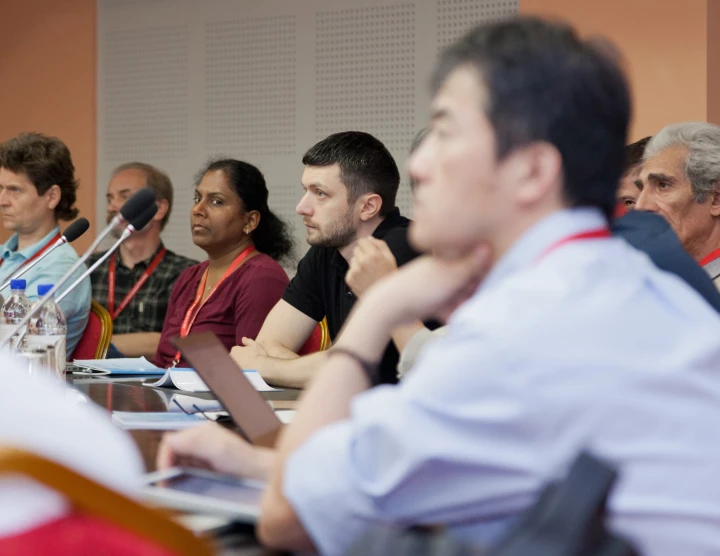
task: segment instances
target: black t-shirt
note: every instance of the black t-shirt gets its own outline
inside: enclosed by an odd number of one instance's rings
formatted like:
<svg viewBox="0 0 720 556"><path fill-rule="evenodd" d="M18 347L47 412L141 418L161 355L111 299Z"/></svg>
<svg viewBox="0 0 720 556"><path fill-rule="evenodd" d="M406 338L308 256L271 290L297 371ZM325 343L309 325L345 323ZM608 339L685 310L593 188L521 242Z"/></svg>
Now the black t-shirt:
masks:
<svg viewBox="0 0 720 556"><path fill-rule="evenodd" d="M333 342L357 299L345 281L345 276L350 267L337 248L327 248L312 246L299 263L296 274L289 284L283 295L282 299L317 322L327 317L330 336ZM385 218L372 235L376 238L384 240L395 257L399 267L419 255L408 245L407 234L410 221L401 215L396 208L392 213ZM384 353L380 367L382 382L397 383L396 368L399 355L394 345L391 341Z"/></svg>

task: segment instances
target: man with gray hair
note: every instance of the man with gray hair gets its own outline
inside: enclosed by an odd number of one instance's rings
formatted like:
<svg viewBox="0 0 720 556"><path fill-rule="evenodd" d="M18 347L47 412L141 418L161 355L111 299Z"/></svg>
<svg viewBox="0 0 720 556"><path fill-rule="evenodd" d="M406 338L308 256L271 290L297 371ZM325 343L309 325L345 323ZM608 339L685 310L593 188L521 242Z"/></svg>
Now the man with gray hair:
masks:
<svg viewBox="0 0 720 556"><path fill-rule="evenodd" d="M173 197L172 183L167 175L153 166L139 162L131 162L120 166L113 171L107 192L107 216L108 222L116 215L123 203L139 190L147 187L155 191L158 208L156 216L143 230L135 233L122 243L118 252L112 255L91 275L93 298L108 309L113 320L113 337L109 357L153 357L159 341L172 287L182 271L197 262L172 252L163 245L160 235L170 216ZM89 265L99 258L100 254L96 254L90 259Z"/></svg>
<svg viewBox="0 0 720 556"><path fill-rule="evenodd" d="M636 182L640 192L634 208L661 214L673 228L686 250L709 274L716 286L720 289L720 126L702 122L684 122L665 127L647 143L643 158L643 166Z"/></svg>

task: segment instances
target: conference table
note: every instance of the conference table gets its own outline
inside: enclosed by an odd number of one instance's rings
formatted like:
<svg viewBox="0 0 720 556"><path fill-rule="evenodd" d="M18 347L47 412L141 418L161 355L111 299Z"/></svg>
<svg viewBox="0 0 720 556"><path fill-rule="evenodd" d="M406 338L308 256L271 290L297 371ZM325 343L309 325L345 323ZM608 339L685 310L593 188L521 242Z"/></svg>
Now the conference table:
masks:
<svg viewBox="0 0 720 556"><path fill-rule="evenodd" d="M109 411L156 412L168 411L169 400L178 390L142 386L145 381L154 381L157 377L152 378L142 377L124 378L92 377L67 373L67 382L93 402ZM237 525L223 528L220 535L214 537L220 554L247 556L279 554L261 547L255 538L251 527ZM156 470L156 455L164 431L152 430L130 430L129 433L137 444L148 472ZM286 389L278 392L261 392L262 397L273 402L274 407L279 410L293 408L300 391L292 389ZM199 393L181 392L204 399L215 399L211 393Z"/></svg>

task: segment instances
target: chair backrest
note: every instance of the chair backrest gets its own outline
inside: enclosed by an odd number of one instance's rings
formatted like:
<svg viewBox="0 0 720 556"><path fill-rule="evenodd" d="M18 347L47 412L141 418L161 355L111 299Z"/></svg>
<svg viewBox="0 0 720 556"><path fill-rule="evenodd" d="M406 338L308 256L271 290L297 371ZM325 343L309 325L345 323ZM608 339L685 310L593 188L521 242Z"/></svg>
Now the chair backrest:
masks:
<svg viewBox="0 0 720 556"><path fill-rule="evenodd" d="M121 546L125 546L125 553L136 555L152 555L209 556L213 553L209 545L159 511L145 506L86 477L62 465L37 454L13 447L0 447L0 475L23 475L63 495L70 505L72 513L64 520L59 520L54 526L38 527L35 535L9 537L0 540L0 553L6 554L10 548L25 547L25 553L39 553L30 549L48 541L47 534L55 534L53 553L122 554ZM98 530L103 530L110 535L97 535ZM94 546L79 545L81 541ZM83 534L78 541L78 533Z"/></svg>
<svg viewBox="0 0 720 556"><path fill-rule="evenodd" d="M73 354L73 358L78 359L105 359L111 342L113 330L111 317L108 311L101 305L94 300L92 300L88 321L82 336L75 348Z"/></svg>
<svg viewBox="0 0 720 556"><path fill-rule="evenodd" d="M330 339L327 318L325 317L315 328L306 342L298 352L298 355L306 355L320 351L324 351L330 347Z"/></svg>
<svg viewBox="0 0 720 556"><path fill-rule="evenodd" d="M0 553L9 555L40 554L71 554L75 556L136 556L177 556L174 552L127 531L109 522L89 516L73 513L12 536L0 538Z"/></svg>

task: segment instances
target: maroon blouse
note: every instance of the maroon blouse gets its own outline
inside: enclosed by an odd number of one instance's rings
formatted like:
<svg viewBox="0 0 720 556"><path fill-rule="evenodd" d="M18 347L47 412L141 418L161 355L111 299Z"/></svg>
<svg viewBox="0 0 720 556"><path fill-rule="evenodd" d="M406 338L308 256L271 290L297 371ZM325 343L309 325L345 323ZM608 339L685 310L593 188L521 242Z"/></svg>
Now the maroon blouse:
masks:
<svg viewBox="0 0 720 556"><path fill-rule="evenodd" d="M243 337L256 338L268 313L280 299L289 281L286 273L276 261L264 254L260 254L246 261L221 284L199 311L190 332L210 331L216 334L228 350L240 344ZM170 366L177 352L169 340L178 336L187 310L193 302L202 276L209 263L205 261L183 271L172 290L158 348L152 363L163 368ZM184 367L191 366L182 359L177 366Z"/></svg>

